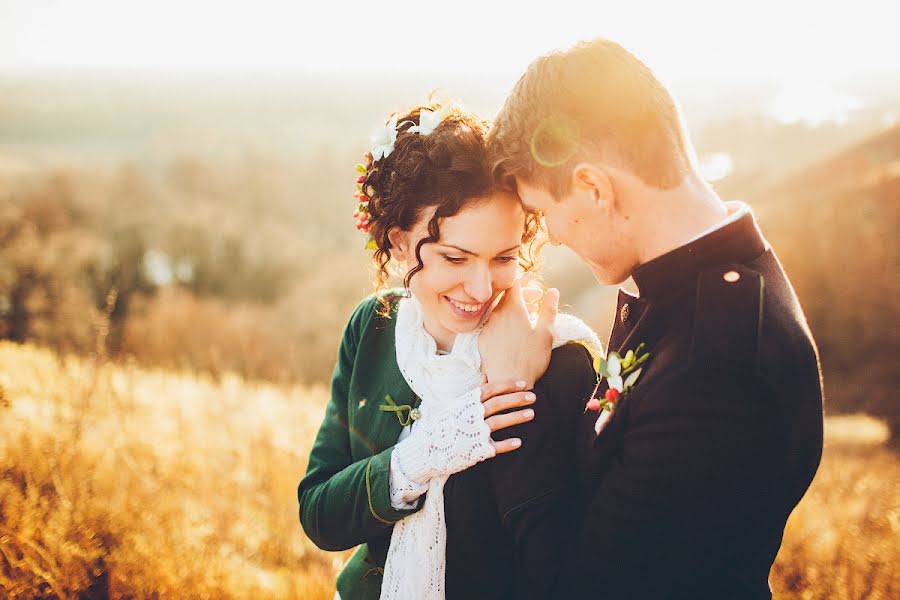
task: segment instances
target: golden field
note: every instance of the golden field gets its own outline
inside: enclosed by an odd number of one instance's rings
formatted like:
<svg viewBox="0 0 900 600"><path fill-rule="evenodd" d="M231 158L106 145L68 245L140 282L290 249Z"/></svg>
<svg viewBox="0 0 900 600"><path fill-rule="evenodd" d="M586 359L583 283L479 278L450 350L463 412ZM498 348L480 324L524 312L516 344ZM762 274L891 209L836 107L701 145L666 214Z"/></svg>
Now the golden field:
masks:
<svg viewBox="0 0 900 600"><path fill-rule="evenodd" d="M228 374L217 377L64 357L33 346L0 342L0 596L12 598L295 598L331 600L335 576L345 555L320 552L304 537L296 515L296 489L328 397L325 387L281 386L253 382ZM857 414L827 419L825 458L813 486L791 518L771 579L776 599L890 599L900 590L900 457L881 446L889 433L880 421Z"/></svg>

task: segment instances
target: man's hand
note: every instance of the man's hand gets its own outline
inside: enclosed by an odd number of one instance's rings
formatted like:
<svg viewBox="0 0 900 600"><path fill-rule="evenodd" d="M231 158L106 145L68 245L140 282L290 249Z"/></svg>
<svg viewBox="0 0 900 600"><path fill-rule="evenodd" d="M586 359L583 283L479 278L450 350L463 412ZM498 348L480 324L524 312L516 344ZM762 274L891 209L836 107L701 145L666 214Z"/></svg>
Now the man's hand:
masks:
<svg viewBox="0 0 900 600"><path fill-rule="evenodd" d="M530 409L522 410L501 414L496 414L503 411L532 404L536 401L536 395L531 391L525 391L527 384L523 381L517 381L505 380L500 382L487 383L482 386L481 398L485 412L485 420L492 432L529 421L534 417L534 411ZM508 452L520 447L522 442L520 438L511 438L500 441L491 441L497 454Z"/></svg>
<svg viewBox="0 0 900 600"><path fill-rule="evenodd" d="M558 309L559 295L557 289L550 289L545 294L538 310L536 323L532 324L520 281L506 291L498 304L491 313L479 336L479 346L482 370L489 383L504 380L524 380L530 389L546 370L549 363L552 346L552 328Z"/></svg>

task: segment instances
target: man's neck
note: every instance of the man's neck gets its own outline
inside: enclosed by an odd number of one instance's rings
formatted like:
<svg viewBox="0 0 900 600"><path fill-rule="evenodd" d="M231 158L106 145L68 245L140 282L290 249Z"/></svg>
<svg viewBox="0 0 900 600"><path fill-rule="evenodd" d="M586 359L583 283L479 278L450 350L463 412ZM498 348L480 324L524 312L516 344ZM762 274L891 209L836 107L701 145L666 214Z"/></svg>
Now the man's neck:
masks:
<svg viewBox="0 0 900 600"><path fill-rule="evenodd" d="M641 206L644 213L638 221L641 225L638 232L638 257L641 265L686 244L704 231L714 227L725 219L728 213L726 206L711 187L696 174L691 174L678 187L667 190L649 187L643 190Z"/></svg>

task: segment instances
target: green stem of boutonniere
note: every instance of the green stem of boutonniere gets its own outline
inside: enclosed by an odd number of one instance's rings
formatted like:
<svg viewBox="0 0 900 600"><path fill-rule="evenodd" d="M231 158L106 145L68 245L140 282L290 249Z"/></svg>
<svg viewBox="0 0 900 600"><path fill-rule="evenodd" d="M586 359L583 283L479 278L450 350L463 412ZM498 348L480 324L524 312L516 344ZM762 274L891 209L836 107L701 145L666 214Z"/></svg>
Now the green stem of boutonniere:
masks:
<svg viewBox="0 0 900 600"><path fill-rule="evenodd" d="M649 357L649 353L636 358L634 362L626 368L623 369L621 373L622 375L626 375L632 372L646 361Z"/></svg>
<svg viewBox="0 0 900 600"><path fill-rule="evenodd" d="M379 406L379 410L385 412L393 412L397 417L402 427L406 427L415 419L412 413L413 407L407 404L401 405L398 406L389 394L384 397L387 403Z"/></svg>

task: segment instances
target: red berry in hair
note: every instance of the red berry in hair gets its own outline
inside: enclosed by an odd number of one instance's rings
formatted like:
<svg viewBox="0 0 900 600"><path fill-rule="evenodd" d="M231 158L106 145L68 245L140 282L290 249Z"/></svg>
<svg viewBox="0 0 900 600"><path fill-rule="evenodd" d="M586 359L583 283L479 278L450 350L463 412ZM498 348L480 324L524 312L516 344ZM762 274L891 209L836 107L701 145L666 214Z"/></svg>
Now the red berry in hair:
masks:
<svg viewBox="0 0 900 600"><path fill-rule="evenodd" d="M366 195L362 194L360 194L359 199L359 201L364 203L369 201L369 199Z"/></svg>
<svg viewBox="0 0 900 600"><path fill-rule="evenodd" d="M361 184L365 182L366 178L366 176L364 175L360 175L357 180L357 183Z"/></svg>

